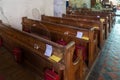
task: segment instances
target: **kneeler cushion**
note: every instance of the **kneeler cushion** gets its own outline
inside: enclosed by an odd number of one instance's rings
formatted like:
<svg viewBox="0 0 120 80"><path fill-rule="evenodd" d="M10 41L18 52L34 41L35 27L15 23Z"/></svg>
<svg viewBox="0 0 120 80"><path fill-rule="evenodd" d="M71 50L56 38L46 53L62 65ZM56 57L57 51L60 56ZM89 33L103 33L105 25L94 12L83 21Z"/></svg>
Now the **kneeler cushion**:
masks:
<svg viewBox="0 0 120 80"><path fill-rule="evenodd" d="M1 74L0 76L0 80L5 80L5 79Z"/></svg>
<svg viewBox="0 0 120 80"><path fill-rule="evenodd" d="M17 63L21 63L22 59L22 52L20 48L16 47L13 49L13 54L15 59Z"/></svg>
<svg viewBox="0 0 120 80"><path fill-rule="evenodd" d="M0 39L0 48L2 46L3 42L1 36Z"/></svg>
<svg viewBox="0 0 120 80"><path fill-rule="evenodd" d="M87 61L87 56L86 47L80 45L76 45L76 46L75 50L76 48L75 52L76 50L76 55L78 55L77 50L80 49L82 50L82 56L84 61Z"/></svg>
<svg viewBox="0 0 120 80"><path fill-rule="evenodd" d="M45 72L44 77L45 75L44 79L45 78L44 80L60 80L59 75L58 74L54 72L54 70L47 69Z"/></svg>

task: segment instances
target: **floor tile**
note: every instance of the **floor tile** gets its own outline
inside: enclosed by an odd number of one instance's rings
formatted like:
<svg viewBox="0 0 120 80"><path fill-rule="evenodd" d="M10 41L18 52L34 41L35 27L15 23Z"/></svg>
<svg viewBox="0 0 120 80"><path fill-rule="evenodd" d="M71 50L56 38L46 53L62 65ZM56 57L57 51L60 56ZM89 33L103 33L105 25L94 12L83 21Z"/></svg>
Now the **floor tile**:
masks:
<svg viewBox="0 0 120 80"><path fill-rule="evenodd" d="M104 46L103 45L103 49L102 49L100 54L95 64L95 66L93 66L93 68L89 75L87 80L94 80L92 79L99 80L120 80L120 45L119 47L120 43L120 17L116 17L116 24L114 24L114 26ZM94 75L96 76L93 76ZM90 79L89 77L90 76Z"/></svg>

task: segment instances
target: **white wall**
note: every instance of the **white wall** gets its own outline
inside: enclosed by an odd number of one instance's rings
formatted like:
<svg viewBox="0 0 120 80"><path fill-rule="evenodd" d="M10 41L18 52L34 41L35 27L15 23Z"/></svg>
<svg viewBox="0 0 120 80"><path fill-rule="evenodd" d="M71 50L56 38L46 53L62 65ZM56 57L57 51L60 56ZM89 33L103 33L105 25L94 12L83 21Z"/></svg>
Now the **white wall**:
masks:
<svg viewBox="0 0 120 80"><path fill-rule="evenodd" d="M21 24L21 20L23 16L26 16L30 18L39 20L41 16L41 14L49 15L52 16L54 15L53 10L55 9L53 9L54 7L53 2L54 4L53 0L0 0L0 19L4 21L3 22L11 25L11 26L20 30L22 29Z"/></svg>
<svg viewBox="0 0 120 80"><path fill-rule="evenodd" d="M108 1L112 1L113 5L117 5L118 3L119 2L120 2L120 0L110 0ZM120 3L119 3L119 4L120 4Z"/></svg>
<svg viewBox="0 0 120 80"><path fill-rule="evenodd" d="M62 17L63 12L65 15L66 11L66 0L54 0L54 16L61 17Z"/></svg>

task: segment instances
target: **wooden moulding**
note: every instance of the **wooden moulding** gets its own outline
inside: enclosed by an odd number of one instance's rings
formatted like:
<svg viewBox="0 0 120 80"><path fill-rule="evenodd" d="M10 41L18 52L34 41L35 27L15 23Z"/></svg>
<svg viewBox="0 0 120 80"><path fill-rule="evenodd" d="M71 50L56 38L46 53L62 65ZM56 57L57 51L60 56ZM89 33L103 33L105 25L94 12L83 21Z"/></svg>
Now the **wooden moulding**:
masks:
<svg viewBox="0 0 120 80"><path fill-rule="evenodd" d="M77 80L81 79L81 73L79 73L80 69L82 64L81 63L82 58L81 55L81 49L79 52L80 54L74 63L73 60L73 56L75 48L75 42L73 41L71 41L65 46L60 45L47 39L45 39L39 36L18 30L15 29L9 26L3 25L5 24L0 23L0 35L3 40L3 44L5 48L6 48L10 51L16 46L22 49L23 53L24 63L28 65L27 67L30 67L32 69L43 78L44 76L44 70L47 68L54 68L56 72L57 72L61 79L59 80ZM44 55L46 48L46 44L48 44L52 46L53 48L52 55L55 54L56 54L61 58L63 58L58 62L57 62ZM37 47L35 46L36 44L37 46ZM78 73L80 74L75 74Z"/></svg>

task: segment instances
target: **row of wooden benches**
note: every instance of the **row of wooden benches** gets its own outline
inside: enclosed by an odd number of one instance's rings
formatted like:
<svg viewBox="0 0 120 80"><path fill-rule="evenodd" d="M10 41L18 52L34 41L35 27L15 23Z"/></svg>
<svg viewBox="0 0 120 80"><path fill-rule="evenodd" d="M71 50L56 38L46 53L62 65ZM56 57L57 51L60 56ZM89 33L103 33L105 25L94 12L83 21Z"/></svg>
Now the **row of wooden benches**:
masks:
<svg viewBox="0 0 120 80"><path fill-rule="evenodd" d="M28 32L38 34L38 35L44 33L42 32L46 32L43 34L47 33L48 39L49 37L50 36L52 37L54 34L51 33L54 32L59 33L65 35L62 37L56 35L58 34L55 34L55 35L52 40L56 42L57 42L57 38L56 40L55 37L59 37L59 40L61 40L61 39L65 41L67 43L71 41L72 40L74 40L76 43L76 45L81 45L87 48L86 49L87 54L85 55L89 55L88 58L89 56L88 60L89 58L88 62L88 66L91 67L98 52L98 48L97 44L98 44L97 34L95 34L96 32L95 33L95 29L94 27L82 28L78 28L73 26L60 24L53 23L46 20L47 21L38 21L26 18L25 16L22 21L23 21L22 23L23 27L23 31L26 31L27 29ZM39 24L43 24L45 26L41 27L39 26ZM82 33L82 35L78 35L81 33ZM49 33L50 35L48 35Z"/></svg>
<svg viewBox="0 0 120 80"><path fill-rule="evenodd" d="M46 36L49 38L49 35L52 41L57 42L57 40L61 40L61 39L68 43L69 42L73 40L73 42L74 40L76 45L77 45L86 47L87 59L89 68L90 68L95 60L97 55L98 55L98 40L96 32L96 28L92 27L88 25L90 27L85 26L83 26L87 28L85 28L75 27L70 25L64 24L58 24L59 22L56 24L55 22L51 22L47 20L43 20L44 15L43 17L42 15L42 21L37 21L24 17L22 21L23 29L25 31L39 35L43 34L44 33L43 32L47 33ZM83 80L84 76L86 76L84 72L80 72L83 71L86 67L84 66L83 68L81 65L81 71L79 71L80 73L81 76L82 74L82 78ZM83 33L82 37L76 37L78 32L78 35L80 31L81 32ZM39 24L43 24L44 25L43 27L39 26ZM57 35L58 33L63 34L63 36ZM84 64L86 64L85 61L84 62L83 60ZM55 34L53 33L56 32ZM86 53L81 53L84 54ZM46 17L48 17L47 15ZM57 38L59 39L56 39Z"/></svg>
<svg viewBox="0 0 120 80"><path fill-rule="evenodd" d="M40 36L40 33L38 37L38 35L34 34L34 30L32 34L17 30L9 26L5 25L1 23L0 26L0 38L1 38L3 42L3 46L9 50L11 52L16 47L21 49L22 51L23 56L22 56L24 60L23 61L24 64L31 69L36 73L43 79L44 79L44 73L46 69L50 69L54 68L54 71L59 75L60 79L61 80L77 80L81 79L83 80L85 74L83 70L84 70L86 66L85 62L83 60L82 53L81 49L78 49L77 52L78 54L75 60L73 60L74 56L75 49L76 45L75 46L75 41L73 41L73 36L69 37L66 35L59 33L55 32L51 32L52 36L50 41L50 39L45 39L45 38ZM72 40L65 45L64 46L59 44L55 41L51 41L55 39L58 40L60 40L62 36L63 39L69 40L70 37L71 39ZM56 56L56 57L60 59L60 60L58 63L56 60L52 59L52 56ZM44 54L47 53L49 54L50 52L53 54L49 57ZM50 51L49 46L53 47L52 48L52 51L51 51ZM76 41L79 41L77 38ZM38 25L41 26L42 28L42 25ZM82 69L83 67L84 69Z"/></svg>
<svg viewBox="0 0 120 80"><path fill-rule="evenodd" d="M63 15L63 17L62 18L58 17L55 17L42 15L42 19L41 21L37 21L35 20L29 19L26 17L24 17L22 21L23 27L23 31L27 31L31 33L37 34L37 35L41 34L40 31L44 30L42 33L47 31L48 34L50 34L54 35L51 33L54 32L60 33L66 35L70 37L75 37L73 38L68 38L68 39L61 37L63 38L58 38L64 40L65 42L69 42L69 39L71 42L71 40L75 41L75 43L86 47L87 55L88 66L90 69L93 64L99 52L99 48L103 48L102 47L104 44L105 38L106 40L111 30L110 22L109 21L107 16L109 16L110 15L106 15L106 17L101 17L103 18L97 17L89 16L89 19L84 17L81 18L80 15L70 15L66 14L68 15ZM76 37L78 32L82 32L83 33L82 37ZM44 27L40 27L37 25L42 24L44 25ZM78 40L80 41L76 41L76 38L80 39ZM54 39L53 42L55 40L55 43L56 41L56 39L52 38ZM47 35L49 36L51 35ZM82 69L84 69L83 67ZM82 72L81 74L83 74Z"/></svg>
<svg viewBox="0 0 120 80"><path fill-rule="evenodd" d="M81 11L76 10L66 14L70 14L81 15L87 16L89 15L92 16L103 17L107 17L109 22L110 27L111 25L110 29L112 27L112 23L113 25L115 21L115 13L110 11L104 11L106 10L100 11L95 11L89 10L85 9L87 10L79 10Z"/></svg>
<svg viewBox="0 0 120 80"><path fill-rule="evenodd" d="M48 16L43 15L41 21L39 21L26 18L28 17L23 17L22 19L23 31L26 31L24 32L20 31L7 26L1 23L0 28L0 35L3 40L3 45L10 51L16 46L21 48L23 52L24 58L24 63L27 65L43 78L44 76L44 72L46 69L50 69L54 68L60 77L60 80L84 80L84 79L87 74L86 70L89 68L90 69L99 53L99 50L104 44L105 39L107 38L110 31L110 27L108 18L99 18L101 19L91 17L90 19L83 18L79 18L71 17L72 16L77 16L75 15L63 15L63 18ZM57 61L52 59L53 56L58 58L61 60L57 62L55 62ZM52 54L48 57L49 56L44 53L51 53ZM49 47L52 47L52 52L49 49Z"/></svg>

